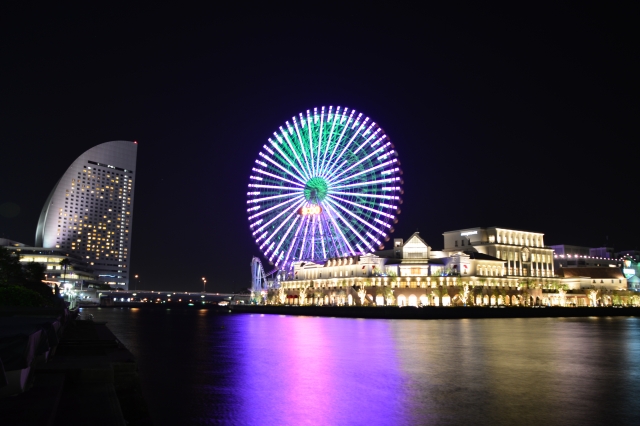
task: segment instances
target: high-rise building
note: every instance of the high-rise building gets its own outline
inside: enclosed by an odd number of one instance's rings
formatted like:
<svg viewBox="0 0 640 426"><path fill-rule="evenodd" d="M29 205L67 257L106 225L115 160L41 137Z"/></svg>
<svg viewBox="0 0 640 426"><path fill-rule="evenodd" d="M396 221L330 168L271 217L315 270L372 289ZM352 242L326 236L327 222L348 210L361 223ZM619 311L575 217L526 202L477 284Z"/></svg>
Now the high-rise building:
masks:
<svg viewBox="0 0 640 426"><path fill-rule="evenodd" d="M125 141L112 141L95 146L81 155L74 161L54 187L44 206L39 219L36 234L36 246L47 248L59 248L80 256L93 267L101 282L122 288L128 289L130 260L137 143Z"/></svg>

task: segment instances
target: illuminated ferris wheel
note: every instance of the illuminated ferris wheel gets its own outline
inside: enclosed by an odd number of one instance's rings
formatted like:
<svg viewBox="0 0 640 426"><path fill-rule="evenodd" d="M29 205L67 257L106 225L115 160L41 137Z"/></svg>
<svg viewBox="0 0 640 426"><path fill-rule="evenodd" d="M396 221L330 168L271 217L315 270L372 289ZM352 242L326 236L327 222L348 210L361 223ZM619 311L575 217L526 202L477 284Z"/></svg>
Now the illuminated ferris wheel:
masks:
<svg viewBox="0 0 640 426"><path fill-rule="evenodd" d="M251 231L264 256L281 269L286 269L295 261L323 261L329 258L362 254L373 251L381 246L393 229L400 203L401 183L399 164L395 150L385 133L376 123L354 110L329 106L302 113L281 125L260 151L251 173L248 191L247 210Z"/></svg>

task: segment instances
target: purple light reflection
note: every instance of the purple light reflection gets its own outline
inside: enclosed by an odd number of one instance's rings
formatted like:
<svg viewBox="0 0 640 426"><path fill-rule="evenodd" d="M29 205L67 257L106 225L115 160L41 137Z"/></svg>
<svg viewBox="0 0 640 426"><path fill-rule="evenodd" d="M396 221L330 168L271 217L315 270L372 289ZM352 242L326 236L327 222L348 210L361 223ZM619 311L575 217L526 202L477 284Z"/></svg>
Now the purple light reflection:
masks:
<svg viewBox="0 0 640 426"><path fill-rule="evenodd" d="M243 324L236 330L242 334L242 347L238 348L236 385L231 386L229 398L241 408L241 413L236 413L236 420L248 424L299 425L324 424L343 425L410 424L409 413L403 409L407 396L403 387L404 382L394 347L388 321L264 315L244 315L235 317Z"/></svg>

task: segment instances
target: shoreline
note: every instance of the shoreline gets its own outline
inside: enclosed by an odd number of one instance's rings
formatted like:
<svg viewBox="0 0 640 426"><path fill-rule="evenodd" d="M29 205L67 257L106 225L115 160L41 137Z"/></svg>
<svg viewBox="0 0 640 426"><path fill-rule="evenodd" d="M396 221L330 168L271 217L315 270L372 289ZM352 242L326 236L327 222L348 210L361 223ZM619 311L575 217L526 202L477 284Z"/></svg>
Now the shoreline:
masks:
<svg viewBox="0 0 640 426"><path fill-rule="evenodd" d="M286 305L277 306L267 305L232 305L228 308L234 313L249 313L287 315L351 318L384 319L470 319L503 318L592 317L632 316L640 316L640 307L523 307L424 307L420 308L410 307L357 307L304 306Z"/></svg>

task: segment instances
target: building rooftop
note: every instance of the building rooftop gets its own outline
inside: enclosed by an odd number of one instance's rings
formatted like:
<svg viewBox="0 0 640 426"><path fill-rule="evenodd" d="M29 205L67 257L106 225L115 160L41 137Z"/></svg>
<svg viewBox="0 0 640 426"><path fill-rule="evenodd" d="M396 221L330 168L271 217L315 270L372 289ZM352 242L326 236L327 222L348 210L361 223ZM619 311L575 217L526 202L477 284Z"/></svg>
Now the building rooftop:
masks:
<svg viewBox="0 0 640 426"><path fill-rule="evenodd" d="M620 279L625 278L622 272L619 268L607 267L570 267L568 268L557 268L556 273L561 277L569 278L580 277L587 277L597 279Z"/></svg>

